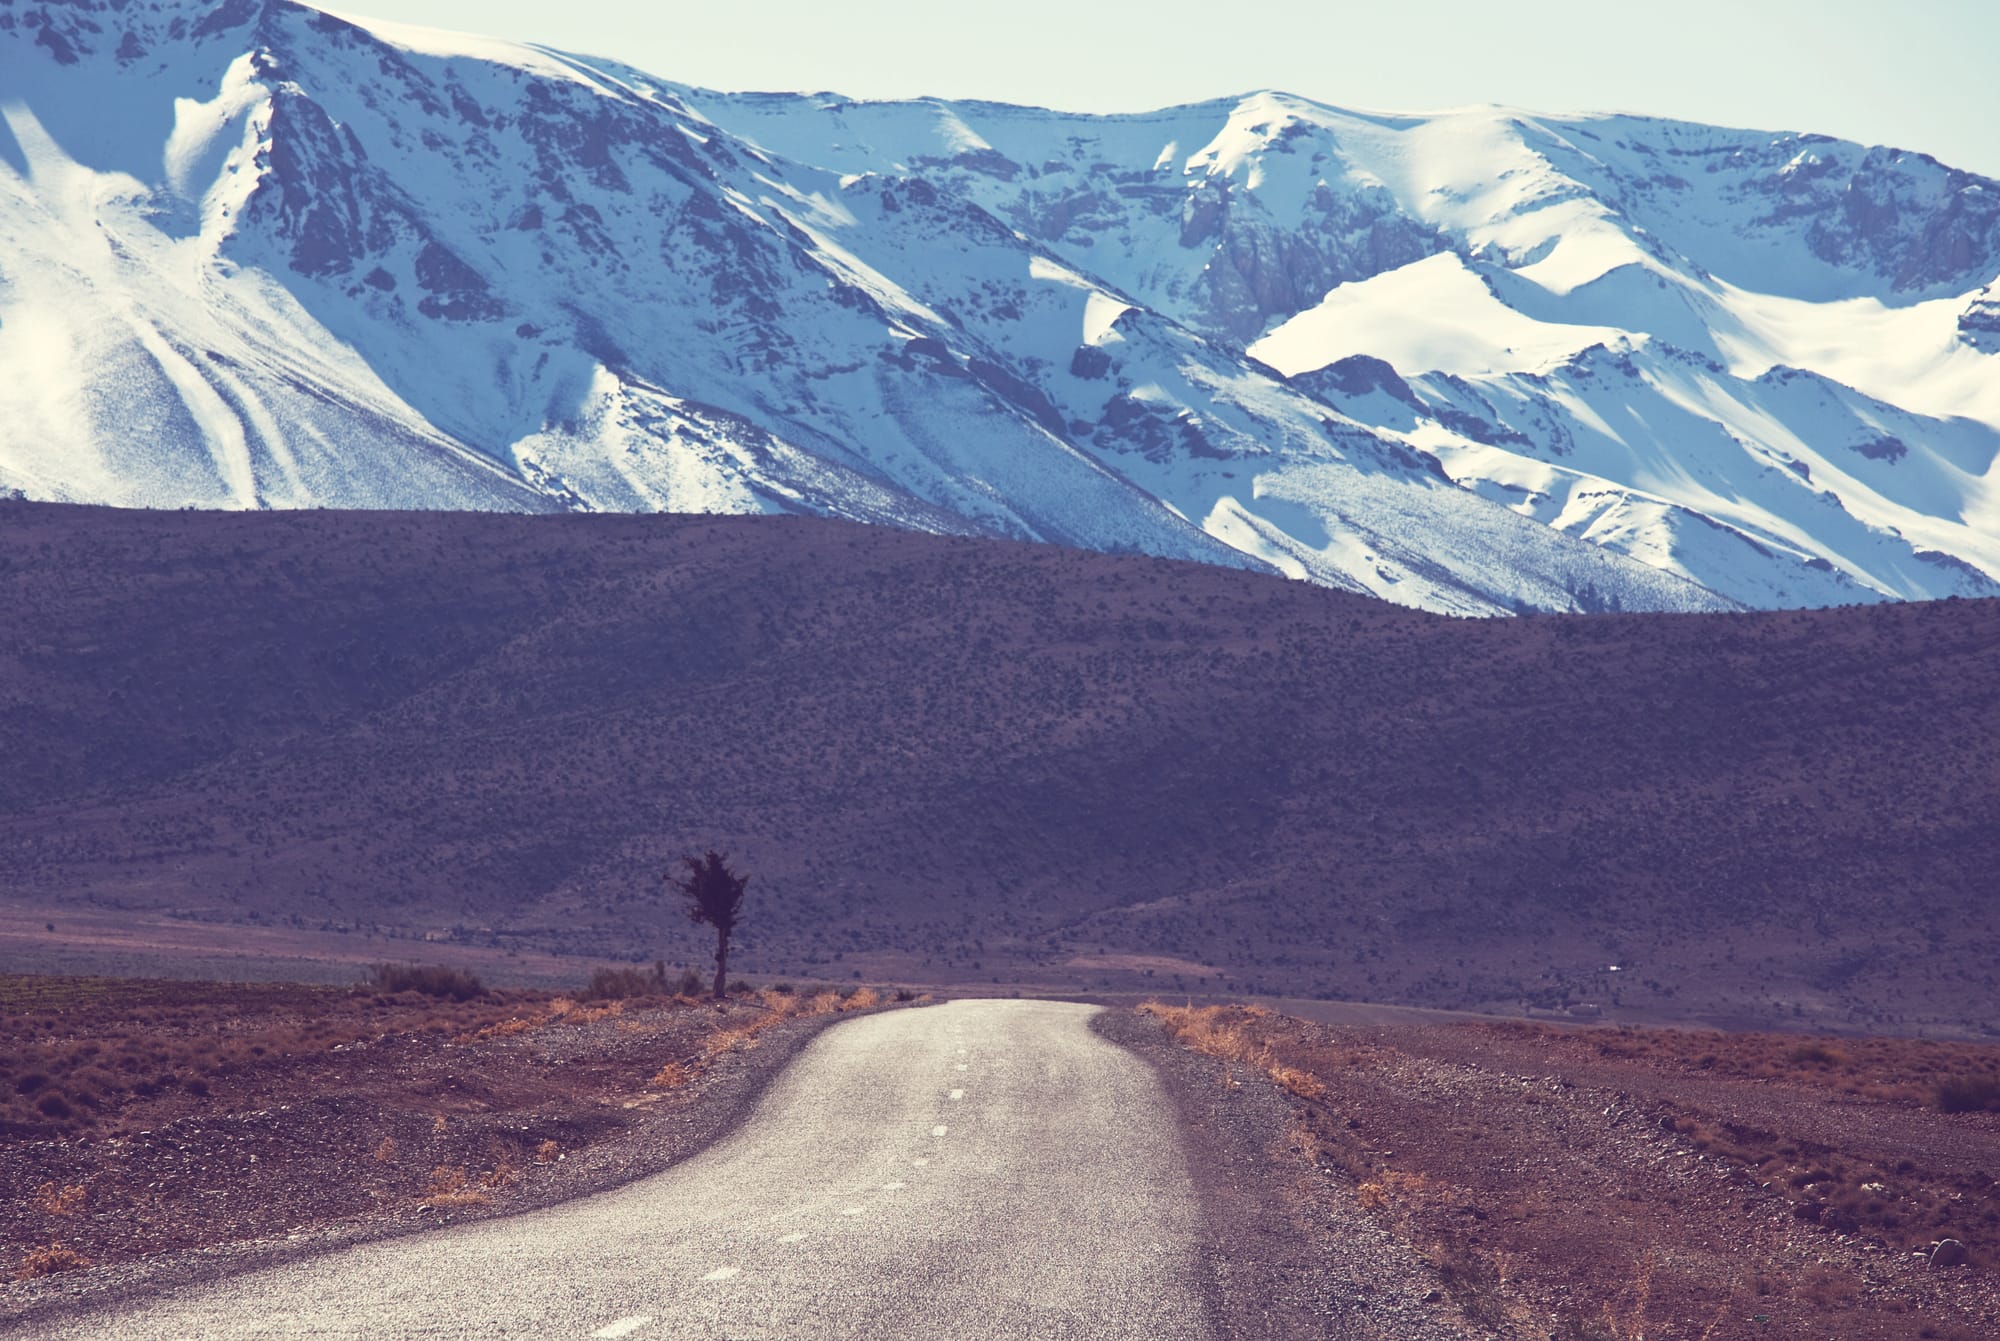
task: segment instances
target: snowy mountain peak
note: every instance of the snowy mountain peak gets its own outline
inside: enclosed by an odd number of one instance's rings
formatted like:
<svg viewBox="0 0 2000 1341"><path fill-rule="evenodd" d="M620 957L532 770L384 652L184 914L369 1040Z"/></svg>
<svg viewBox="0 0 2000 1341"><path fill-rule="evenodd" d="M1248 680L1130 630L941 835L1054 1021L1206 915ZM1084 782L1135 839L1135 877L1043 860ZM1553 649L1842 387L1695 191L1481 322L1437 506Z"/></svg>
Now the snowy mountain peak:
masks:
<svg viewBox="0 0 2000 1341"><path fill-rule="evenodd" d="M929 530L1014 536L1252 566L1438 610L1721 608L1991 592L2000 564L1991 470L2000 448L2000 185L1899 150L1628 117L1544 117L1497 107L1411 116L1345 111L1272 90L1131 116L1083 116L992 103L709 92L596 58L331 14L286 0L77 2L0 9L0 362L0 487L36 497L150 505L802 510Z"/></svg>

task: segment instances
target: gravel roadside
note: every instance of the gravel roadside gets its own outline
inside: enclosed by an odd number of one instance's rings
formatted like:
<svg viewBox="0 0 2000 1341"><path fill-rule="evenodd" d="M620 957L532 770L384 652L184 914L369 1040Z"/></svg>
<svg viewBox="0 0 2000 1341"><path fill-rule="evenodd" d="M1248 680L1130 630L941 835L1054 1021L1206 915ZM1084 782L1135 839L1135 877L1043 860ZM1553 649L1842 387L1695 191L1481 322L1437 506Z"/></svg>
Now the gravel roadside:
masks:
<svg viewBox="0 0 2000 1341"><path fill-rule="evenodd" d="M1134 1052L1152 1066L1176 1111L1203 1211L1203 1289L1217 1337L1236 1339L1325 1338L1329 1341L1459 1341L1496 1335L1467 1317L1438 1273L1368 1215L1330 1172L1314 1166L1300 1141L1292 1103L1260 1070L1227 1066L1178 1045L1157 1019L1114 1006L1092 1020L1095 1031Z"/></svg>
<svg viewBox="0 0 2000 1341"><path fill-rule="evenodd" d="M621 1101L596 1086L579 1090L572 1119L581 1128L597 1127L593 1139L565 1150L563 1157L497 1190L481 1204L434 1207L406 1197L279 1234L230 1239L37 1279L0 1282L0 1335L16 1324L87 1312L350 1245L416 1233L445 1225L520 1213L619 1187L677 1164L721 1138L744 1118L779 1072L823 1029L861 1012L790 1017L758 1034L754 1045L718 1055L687 1083L664 1093L644 1090L645 1070L632 1070L628 1096ZM367 1101L348 1094L201 1123L204 1147L269 1146L275 1138L296 1149L302 1139L323 1148L359 1132L363 1150L375 1140ZM536 1047L536 1065L572 1065L582 1072L593 1060L589 1041L573 1037L522 1041L521 1051ZM600 1114L616 1110L615 1126ZM171 1128L147 1136L172 1137Z"/></svg>

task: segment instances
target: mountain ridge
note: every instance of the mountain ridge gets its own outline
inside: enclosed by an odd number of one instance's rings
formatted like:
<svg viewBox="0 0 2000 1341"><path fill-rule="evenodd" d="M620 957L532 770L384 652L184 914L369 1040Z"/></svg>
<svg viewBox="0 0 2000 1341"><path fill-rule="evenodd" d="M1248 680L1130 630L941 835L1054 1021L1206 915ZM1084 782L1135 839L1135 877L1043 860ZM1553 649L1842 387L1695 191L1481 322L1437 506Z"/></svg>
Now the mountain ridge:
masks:
<svg viewBox="0 0 2000 1341"><path fill-rule="evenodd" d="M1256 567L1443 612L1792 606L2000 591L2000 373L1980 342L2000 254L2000 186L1906 152L1636 118L1527 117L1512 108L1411 116L1356 114L1273 91L1105 118L971 101L856 102L831 95L717 94L586 56L328 14L287 0L111 5L77 0L0 15L0 66L23 92L1 117L0 357L33 372L0 401L0 487L38 498L166 506L384 506L822 513L927 530L1024 537ZM1387 361L1407 396L1341 392L1324 371L1355 355Z"/></svg>
<svg viewBox="0 0 2000 1341"><path fill-rule="evenodd" d="M74 919L310 930L351 954L373 928L531 951L625 960L700 956L658 883L679 850L719 846L756 875L742 956L745 972L932 982L1041 981L1067 989L1245 991L1512 1011L1574 999L1620 1002L1651 1017L1864 1029L1989 1028L1999 926L1988 890L2000 847L1991 738L2000 600L1920 602L1806 612L1455 619L1221 566L866 526L831 519L321 511L188 513L0 503L0 722L0 886L20 919L74 933Z"/></svg>

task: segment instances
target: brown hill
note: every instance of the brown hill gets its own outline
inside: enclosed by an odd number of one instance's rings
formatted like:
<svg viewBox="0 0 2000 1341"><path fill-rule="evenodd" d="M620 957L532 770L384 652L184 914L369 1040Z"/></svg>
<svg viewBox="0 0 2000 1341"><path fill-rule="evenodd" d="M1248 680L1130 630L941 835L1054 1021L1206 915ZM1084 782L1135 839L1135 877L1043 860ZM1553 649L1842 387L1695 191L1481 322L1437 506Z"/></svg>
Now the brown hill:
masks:
<svg viewBox="0 0 2000 1341"><path fill-rule="evenodd" d="M1445 620L1273 578L1165 561L900 533L812 519L436 514L146 514L13 503L0 515L0 890L14 906L173 910L198 921L428 930L544 950L696 958L700 944L655 895L669 857L690 845L722 845L754 874L744 970L1336 995L1452 1006L1600 1004L1655 1015L1886 1027L1979 1027L1994 1018L2000 855L2000 602L1961 602L1751 615Z"/></svg>

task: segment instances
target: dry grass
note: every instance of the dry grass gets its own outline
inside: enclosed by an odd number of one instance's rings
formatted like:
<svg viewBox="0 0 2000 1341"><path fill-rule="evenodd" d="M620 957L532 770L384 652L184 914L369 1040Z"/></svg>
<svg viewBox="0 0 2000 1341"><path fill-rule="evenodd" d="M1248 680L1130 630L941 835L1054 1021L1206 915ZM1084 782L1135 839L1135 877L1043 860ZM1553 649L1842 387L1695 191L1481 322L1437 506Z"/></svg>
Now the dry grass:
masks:
<svg viewBox="0 0 2000 1341"><path fill-rule="evenodd" d="M489 1200L487 1192L482 1188L469 1185L468 1170L463 1166L438 1165L433 1170L418 1204L434 1208L453 1208L484 1204Z"/></svg>
<svg viewBox="0 0 2000 1341"><path fill-rule="evenodd" d="M778 990L766 990L748 999L733 999L726 1009L746 1011L741 1015L727 1016L702 1040L695 1054L666 1062L646 1083L652 1089L674 1089L689 1083L722 1056L732 1052L755 1050L763 1033L791 1019L872 1009L882 1004L883 996L873 988L863 987L839 992L825 991L806 996Z"/></svg>
<svg viewBox="0 0 2000 1341"><path fill-rule="evenodd" d="M562 1158L562 1152L560 1144L552 1139L545 1139L538 1144L535 1153L535 1160L537 1164L551 1164Z"/></svg>
<svg viewBox="0 0 2000 1341"><path fill-rule="evenodd" d="M424 996L277 984L230 984L0 975L0 1141L59 1139L155 1124L139 1114L162 1108L175 1115L225 1104L250 1074L394 1034L439 1033L464 1036L522 1012L524 993L457 1002Z"/></svg>
<svg viewBox="0 0 2000 1341"><path fill-rule="evenodd" d="M393 1162L397 1154L397 1144L392 1136L384 1136L380 1143L373 1149L372 1158L376 1163L385 1164Z"/></svg>
<svg viewBox="0 0 2000 1341"><path fill-rule="evenodd" d="M610 1000L599 1005L587 1006L572 997L554 997L541 1012L530 1015L517 1015L490 1024L460 1037L457 1041L463 1043L518 1036L558 1024L586 1026L623 1016L627 1003L623 998Z"/></svg>
<svg viewBox="0 0 2000 1341"><path fill-rule="evenodd" d="M1323 1099L1327 1091L1325 1083L1308 1071L1286 1064L1273 1055L1271 1044L1260 1026L1274 1018L1270 1012L1260 1007L1176 1006L1150 1000L1139 1007L1140 1012L1159 1018L1178 1042L1194 1051L1216 1058L1224 1063L1224 1084L1230 1083L1228 1068L1231 1063L1257 1069L1294 1096L1311 1101Z"/></svg>
<svg viewBox="0 0 2000 1341"><path fill-rule="evenodd" d="M59 1242L52 1242L29 1251L16 1275L19 1280L31 1280L70 1271L86 1269L92 1265L91 1261Z"/></svg>
<svg viewBox="0 0 2000 1341"><path fill-rule="evenodd" d="M78 1215L87 1207L88 1193L86 1186L79 1184L59 1185L53 1182L45 1182L37 1190L34 1197L34 1204L42 1213L54 1217L72 1217Z"/></svg>

